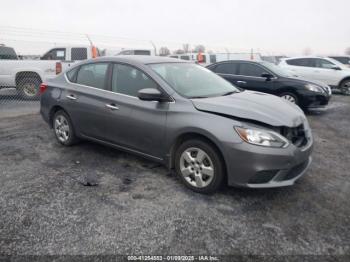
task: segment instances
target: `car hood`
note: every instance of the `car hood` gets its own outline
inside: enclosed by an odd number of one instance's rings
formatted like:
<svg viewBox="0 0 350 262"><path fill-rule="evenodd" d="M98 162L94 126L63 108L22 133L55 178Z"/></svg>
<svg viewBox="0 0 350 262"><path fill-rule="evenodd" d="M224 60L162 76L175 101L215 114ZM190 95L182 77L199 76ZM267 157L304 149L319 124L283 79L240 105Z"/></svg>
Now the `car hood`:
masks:
<svg viewBox="0 0 350 262"><path fill-rule="evenodd" d="M305 120L305 116L303 112L299 107L276 96L270 95L264 93L249 91L244 91L239 93L235 93L231 95L225 96L205 98L195 99L191 99L194 106L197 110L225 115L239 118L261 122L273 126L280 126L295 127L301 125Z"/></svg>

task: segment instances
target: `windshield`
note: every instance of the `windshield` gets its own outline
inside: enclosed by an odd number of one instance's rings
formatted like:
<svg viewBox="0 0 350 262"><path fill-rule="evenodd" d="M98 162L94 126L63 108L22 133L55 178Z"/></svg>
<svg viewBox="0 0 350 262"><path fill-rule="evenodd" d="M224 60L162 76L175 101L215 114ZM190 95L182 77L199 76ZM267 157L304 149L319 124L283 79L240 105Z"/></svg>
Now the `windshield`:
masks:
<svg viewBox="0 0 350 262"><path fill-rule="evenodd" d="M295 77L295 75L288 71L282 68L281 67L269 62L261 62L262 66L263 65L271 71L279 76L286 77Z"/></svg>
<svg viewBox="0 0 350 262"><path fill-rule="evenodd" d="M150 67L170 85L176 92L185 97L190 98L201 98L226 95L233 93L240 92L239 89L234 86L227 81L222 78L209 70L201 66L189 63L163 63L161 64L151 64Z"/></svg>

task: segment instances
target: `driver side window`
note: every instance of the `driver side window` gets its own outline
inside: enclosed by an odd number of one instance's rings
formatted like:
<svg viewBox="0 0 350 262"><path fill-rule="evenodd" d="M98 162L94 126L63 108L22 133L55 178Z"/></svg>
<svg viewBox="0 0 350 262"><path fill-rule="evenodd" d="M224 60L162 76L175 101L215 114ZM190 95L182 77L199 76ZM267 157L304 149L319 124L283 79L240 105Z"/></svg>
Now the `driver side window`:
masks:
<svg viewBox="0 0 350 262"><path fill-rule="evenodd" d="M157 89L158 87L154 81L141 71L131 66L120 64L114 64L113 68L112 83L112 91L118 93L136 97L138 96L138 91L145 88L153 88Z"/></svg>
<svg viewBox="0 0 350 262"><path fill-rule="evenodd" d="M66 49L64 48L56 48L51 50L42 57L41 56L41 60L65 60L66 54Z"/></svg>
<svg viewBox="0 0 350 262"><path fill-rule="evenodd" d="M316 67L326 69L330 69L334 67L336 65L331 62L327 60L323 59L316 59Z"/></svg>
<svg viewBox="0 0 350 262"><path fill-rule="evenodd" d="M260 77L265 73L270 73L268 72L259 66L253 64L245 63L241 63L240 66L240 73L238 74L245 76Z"/></svg>

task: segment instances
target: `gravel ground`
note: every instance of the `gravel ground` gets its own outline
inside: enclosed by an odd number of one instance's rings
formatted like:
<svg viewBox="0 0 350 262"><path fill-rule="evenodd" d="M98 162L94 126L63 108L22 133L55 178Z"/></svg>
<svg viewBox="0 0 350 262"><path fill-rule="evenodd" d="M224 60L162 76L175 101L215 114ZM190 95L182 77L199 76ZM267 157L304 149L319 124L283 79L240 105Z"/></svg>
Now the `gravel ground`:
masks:
<svg viewBox="0 0 350 262"><path fill-rule="evenodd" d="M308 173L294 187L258 190L227 188L211 196L196 194L185 188L176 177L168 173L166 169L154 163L129 154L88 142L66 148L57 143L52 132L38 114L14 117L0 117L0 254L34 255L49 254L53 255L130 254L208 254L223 255L232 254L299 255L350 255L350 151L350 97L334 96L328 112L312 112L308 114L315 138L314 161ZM97 178L98 186L83 186L89 176Z"/></svg>

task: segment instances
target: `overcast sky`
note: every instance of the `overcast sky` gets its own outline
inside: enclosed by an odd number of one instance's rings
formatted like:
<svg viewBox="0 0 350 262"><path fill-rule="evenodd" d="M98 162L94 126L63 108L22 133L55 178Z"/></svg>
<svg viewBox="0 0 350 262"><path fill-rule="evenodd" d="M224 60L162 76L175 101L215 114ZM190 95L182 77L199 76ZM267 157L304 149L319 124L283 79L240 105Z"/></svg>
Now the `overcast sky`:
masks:
<svg viewBox="0 0 350 262"><path fill-rule="evenodd" d="M310 48L314 54L341 54L350 44L350 0L167 0L148 0L144 1L130 0L29 0L1 0L0 29L0 41L7 37L3 27L17 27L33 29L83 33L121 37L136 39L148 39L158 43L165 41L177 43L201 43L214 46L227 46L233 51L252 48L264 52L295 54L302 53L305 48Z"/></svg>

